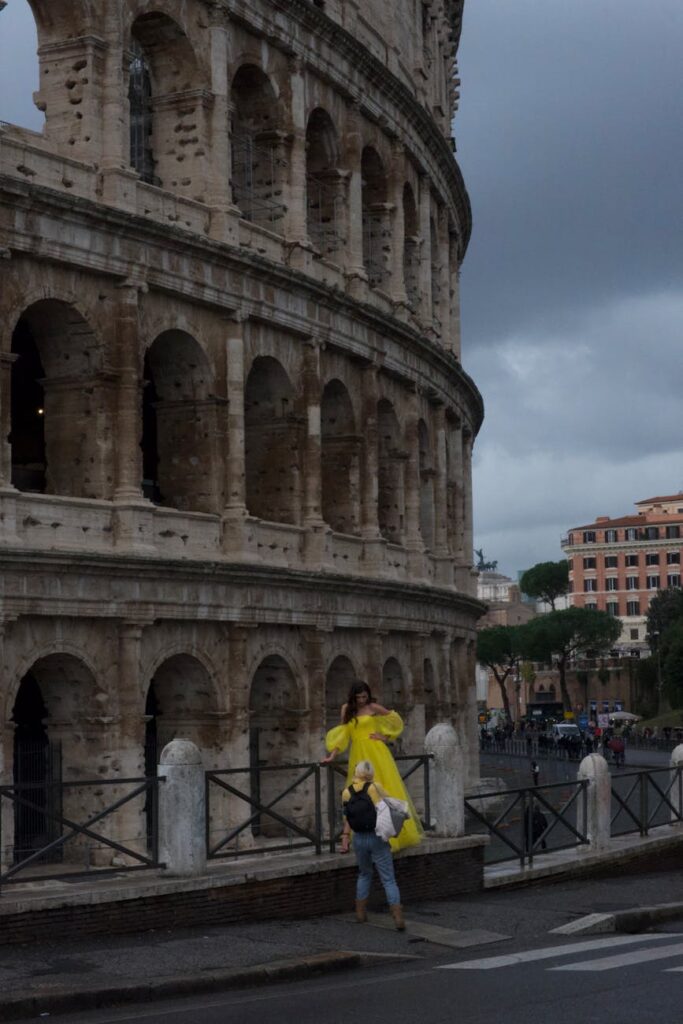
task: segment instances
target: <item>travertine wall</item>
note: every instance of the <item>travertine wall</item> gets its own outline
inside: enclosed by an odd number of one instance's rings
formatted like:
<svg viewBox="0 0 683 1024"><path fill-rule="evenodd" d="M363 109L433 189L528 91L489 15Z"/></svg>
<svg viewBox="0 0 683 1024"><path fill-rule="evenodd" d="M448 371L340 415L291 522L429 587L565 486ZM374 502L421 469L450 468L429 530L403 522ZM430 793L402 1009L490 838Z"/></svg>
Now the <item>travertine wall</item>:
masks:
<svg viewBox="0 0 683 1024"><path fill-rule="evenodd" d="M43 734L62 744L65 778L143 774L152 720L158 745L183 735L201 747L207 768L247 765L258 731L261 757L283 762L315 758L353 677L367 678L379 698L407 715L404 751L420 749L425 728L438 720L454 720L476 775L473 648L477 605L471 571L471 454L482 415L481 397L460 364L457 278L470 230L469 202L447 136L456 98L451 80L460 16L459 4L396 2L397 16L386 24L386 4L238 2L71 2L35 2L46 126L42 135L0 124L0 243L3 255L0 301L0 555L3 564L0 774L13 780L16 697L28 674L38 683L47 710ZM138 111L148 163L131 166L129 76L133 61L143 61L151 101ZM4 859L15 823L5 814ZM131 816L124 829L137 836L140 822ZM419 20L432 43L413 30Z"/></svg>

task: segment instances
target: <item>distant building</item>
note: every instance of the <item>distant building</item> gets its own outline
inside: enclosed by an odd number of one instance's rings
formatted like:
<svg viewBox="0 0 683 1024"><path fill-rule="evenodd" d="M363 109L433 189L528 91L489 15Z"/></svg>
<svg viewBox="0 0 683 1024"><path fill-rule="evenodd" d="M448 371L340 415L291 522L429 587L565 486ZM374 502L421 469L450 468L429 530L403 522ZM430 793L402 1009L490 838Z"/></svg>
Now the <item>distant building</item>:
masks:
<svg viewBox="0 0 683 1024"><path fill-rule="evenodd" d="M646 632L646 616L650 602L657 591L681 586L681 558L683 551L683 493L655 497L636 502L637 514L612 519L602 515L593 522L572 528L562 542L562 547L568 558L571 602L574 606L599 609L622 619L623 629L617 645L622 652L642 650L647 647Z"/></svg>
<svg viewBox="0 0 683 1024"><path fill-rule="evenodd" d="M518 584L508 576L491 570L484 570L479 573L477 579L477 597L488 605L488 610L478 623L478 629L494 626L522 625L536 616L535 605L523 600ZM502 699L499 687L492 673L484 666L478 664L476 673L477 687L477 700L480 708L502 708ZM524 713L518 678L507 683L516 719Z"/></svg>

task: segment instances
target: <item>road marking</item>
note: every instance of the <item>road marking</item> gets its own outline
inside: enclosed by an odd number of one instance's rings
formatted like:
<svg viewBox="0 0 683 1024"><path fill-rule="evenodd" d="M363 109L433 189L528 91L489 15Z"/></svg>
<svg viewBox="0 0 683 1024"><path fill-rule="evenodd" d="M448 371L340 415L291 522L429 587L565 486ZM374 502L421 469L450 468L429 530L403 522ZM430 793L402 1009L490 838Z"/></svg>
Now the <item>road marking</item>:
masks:
<svg viewBox="0 0 683 1024"><path fill-rule="evenodd" d="M603 971L666 958L675 956L683 953L683 942L667 946L651 949L637 950L622 954L590 961L585 961L548 968L552 971Z"/></svg>
<svg viewBox="0 0 683 1024"><path fill-rule="evenodd" d="M641 935L613 936L577 943L524 951L517 953L475 960L465 961L450 964L440 965L435 969L477 969L486 970L509 966L562 956L573 956L574 954L615 947L662 940L671 938L671 933Z"/></svg>

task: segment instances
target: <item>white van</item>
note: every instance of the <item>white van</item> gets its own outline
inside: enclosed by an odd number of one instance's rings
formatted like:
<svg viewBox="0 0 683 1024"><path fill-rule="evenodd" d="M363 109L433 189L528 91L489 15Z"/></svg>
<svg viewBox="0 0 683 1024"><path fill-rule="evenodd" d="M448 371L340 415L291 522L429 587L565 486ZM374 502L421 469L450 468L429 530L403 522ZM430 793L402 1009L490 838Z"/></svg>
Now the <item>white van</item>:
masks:
<svg viewBox="0 0 683 1024"><path fill-rule="evenodd" d="M581 738L581 733L578 727L575 723L567 722L562 723L557 723L552 726L552 738L556 743L562 738Z"/></svg>

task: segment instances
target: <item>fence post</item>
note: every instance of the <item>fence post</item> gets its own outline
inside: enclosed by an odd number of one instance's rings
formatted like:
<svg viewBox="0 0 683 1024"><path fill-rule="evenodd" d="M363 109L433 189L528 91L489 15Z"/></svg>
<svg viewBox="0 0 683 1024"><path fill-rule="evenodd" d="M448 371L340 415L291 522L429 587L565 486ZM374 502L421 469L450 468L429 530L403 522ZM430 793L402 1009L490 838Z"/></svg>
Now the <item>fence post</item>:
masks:
<svg viewBox="0 0 683 1024"><path fill-rule="evenodd" d="M683 817L683 744L676 746L672 752L670 761L671 775L670 800L674 810L671 811L671 824L681 824Z"/></svg>
<svg viewBox="0 0 683 1024"><path fill-rule="evenodd" d="M165 780L159 787L159 860L165 864L167 874L179 876L195 876L204 872L206 865L206 844L205 821L206 816L205 777L200 751L190 740L174 739L162 751L158 768L158 777Z"/></svg>
<svg viewBox="0 0 683 1024"><path fill-rule="evenodd" d="M588 780L588 789L585 815L582 804L577 809L578 830L586 835L589 843L588 848L591 852L604 850L609 844L611 829L611 779L606 761L600 754L593 753L585 757L580 763L577 774L577 780Z"/></svg>
<svg viewBox="0 0 683 1024"><path fill-rule="evenodd" d="M466 767L455 729L451 725L443 723L434 726L428 733L425 739L425 751L432 756L431 767L433 771L433 781L431 787L431 804L432 814L435 821L435 834L443 836L462 836L465 830L464 811L464 794L463 781L466 776Z"/></svg>

